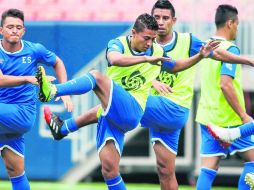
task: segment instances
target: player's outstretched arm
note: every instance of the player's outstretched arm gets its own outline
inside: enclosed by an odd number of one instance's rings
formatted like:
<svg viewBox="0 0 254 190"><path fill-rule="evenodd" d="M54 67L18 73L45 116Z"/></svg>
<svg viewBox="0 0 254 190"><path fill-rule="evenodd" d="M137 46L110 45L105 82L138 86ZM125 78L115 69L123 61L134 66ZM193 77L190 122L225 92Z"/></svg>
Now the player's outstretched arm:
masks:
<svg viewBox="0 0 254 190"><path fill-rule="evenodd" d="M33 76L15 76L7 75L3 75L2 71L0 69L0 87L3 88L8 87L12 87L21 85L29 83L34 84L36 85L37 83L36 78Z"/></svg>
<svg viewBox="0 0 254 190"><path fill-rule="evenodd" d="M177 72L185 70L191 67L196 64L203 58L208 57L211 53L212 52L219 47L220 42L218 41L211 41L209 42L203 46L201 48L199 53L191 57L186 59L178 60L176 61L175 66L168 72Z"/></svg>
<svg viewBox="0 0 254 190"><path fill-rule="evenodd" d="M146 62L147 60L146 61L146 56L137 56L125 55L119 52L115 51L112 51L107 54L107 58L109 62L112 65L125 67L123 66L129 66L137 64Z"/></svg>
<svg viewBox="0 0 254 190"><path fill-rule="evenodd" d="M254 66L254 60L252 59L250 59L246 57L233 54L228 51L225 50L220 48L217 48L214 52L212 56L212 58L216 59L217 60L230 63L239 64L243 64L247 65Z"/></svg>

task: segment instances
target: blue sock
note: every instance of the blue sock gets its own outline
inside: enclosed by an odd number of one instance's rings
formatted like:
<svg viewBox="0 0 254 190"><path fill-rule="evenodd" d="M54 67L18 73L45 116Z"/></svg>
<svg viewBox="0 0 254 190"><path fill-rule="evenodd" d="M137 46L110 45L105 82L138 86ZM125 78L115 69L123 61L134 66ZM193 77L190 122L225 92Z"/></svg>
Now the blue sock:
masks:
<svg viewBox="0 0 254 190"><path fill-rule="evenodd" d="M30 190L30 186L27 178L25 174L25 172L20 176L14 177L10 177L10 180L12 184L12 190Z"/></svg>
<svg viewBox="0 0 254 190"><path fill-rule="evenodd" d="M243 172L242 172L238 182L238 189L243 190L249 190L250 188L250 186L245 183L244 179L246 174L250 172L254 172L254 162L246 162L243 169Z"/></svg>
<svg viewBox="0 0 254 190"><path fill-rule="evenodd" d="M210 190L212 186L212 184L216 176L217 172L217 171L212 169L206 168L202 167L204 168L201 168L200 174L197 181L196 189L199 190Z"/></svg>
<svg viewBox="0 0 254 190"><path fill-rule="evenodd" d="M91 90L96 86L96 81L94 77L90 73L86 73L86 74L80 77L71 80L61 84L56 84L57 92L56 96L71 95L76 95L83 94L90 91Z"/></svg>
<svg viewBox="0 0 254 190"><path fill-rule="evenodd" d="M65 120L63 125L61 129L61 134L66 135L68 135L68 133L76 131L79 129L76 123L74 118L70 118L70 119Z"/></svg>
<svg viewBox="0 0 254 190"><path fill-rule="evenodd" d="M242 139L244 137L246 137L254 134L254 122L248 122L250 123L246 123L242 125L239 127Z"/></svg>
<svg viewBox="0 0 254 190"><path fill-rule="evenodd" d="M108 187L108 190L126 190L126 188L123 180L122 179L122 178L119 174L117 177L110 179L106 179L105 181Z"/></svg>

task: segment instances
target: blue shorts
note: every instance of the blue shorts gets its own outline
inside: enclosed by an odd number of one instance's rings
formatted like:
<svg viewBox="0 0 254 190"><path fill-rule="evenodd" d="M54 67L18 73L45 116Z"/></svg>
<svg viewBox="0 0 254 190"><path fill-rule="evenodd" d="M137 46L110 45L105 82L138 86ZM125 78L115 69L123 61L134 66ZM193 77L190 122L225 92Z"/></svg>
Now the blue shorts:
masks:
<svg viewBox="0 0 254 190"><path fill-rule="evenodd" d="M112 81L111 85L111 89L109 101L107 109L102 113L100 118L99 118L97 130L97 148L99 152L101 150L108 140L113 140L118 151L121 156L123 148L124 142L124 134L127 132L132 130L138 126L143 114L143 111L141 107L134 97L120 86Z"/></svg>
<svg viewBox="0 0 254 190"><path fill-rule="evenodd" d="M161 132L171 132L177 130L179 130L183 128L188 118L189 113L189 109L186 108L179 105L164 97L160 96L151 96L151 94L148 98L146 105L145 111L141 121L141 126L144 127L149 128L153 128L155 132L156 131Z"/></svg>
<svg viewBox="0 0 254 190"><path fill-rule="evenodd" d="M4 142L0 142L0 152L5 148L7 148L12 151L18 155L22 157L24 157L25 151L24 137L19 137L19 138Z"/></svg>
<svg viewBox="0 0 254 190"><path fill-rule="evenodd" d="M185 125L187 121L189 113L189 109L176 104L170 100L164 97L160 96L149 96L146 105L145 112L142 118L141 123L141 127L145 127L150 129L150 135L153 145L156 141L160 141L171 153L177 154L178 148L178 143L181 130Z"/></svg>
<svg viewBox="0 0 254 190"><path fill-rule="evenodd" d="M175 131L165 132L160 132L156 131L152 128L148 130L150 130L150 135L151 141L153 144L157 141L158 141L164 145L169 151L176 155L177 155L178 149L178 143L181 130L182 129L173 130Z"/></svg>
<svg viewBox="0 0 254 190"><path fill-rule="evenodd" d="M253 136L249 136L245 138L241 138L235 141L227 148L226 149L222 148L218 140L215 140L214 137L211 136L207 129L208 128L201 124L200 123L201 133L201 142L200 153L201 157L221 156L225 158L228 154L233 155L238 152L245 152L251 149L254 149L254 140Z"/></svg>
<svg viewBox="0 0 254 190"><path fill-rule="evenodd" d="M36 109L35 105L10 104L0 103L0 142L5 142L14 139L22 137L24 133L28 132L34 124L36 117Z"/></svg>

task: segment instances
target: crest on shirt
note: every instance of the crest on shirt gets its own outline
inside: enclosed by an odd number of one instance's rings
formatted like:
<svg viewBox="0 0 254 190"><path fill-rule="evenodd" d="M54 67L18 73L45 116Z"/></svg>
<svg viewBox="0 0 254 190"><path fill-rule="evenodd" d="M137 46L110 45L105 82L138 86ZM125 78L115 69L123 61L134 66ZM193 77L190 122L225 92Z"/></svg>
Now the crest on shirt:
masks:
<svg viewBox="0 0 254 190"><path fill-rule="evenodd" d="M0 58L0 64L3 64L4 63L4 59Z"/></svg>
<svg viewBox="0 0 254 190"><path fill-rule="evenodd" d="M134 90L134 91L139 89L142 85L143 86L146 81L146 79L142 76L140 71L136 71L134 72L130 75L128 76L124 76L121 80L121 82L125 90L129 91Z"/></svg>
<svg viewBox="0 0 254 190"><path fill-rule="evenodd" d="M171 87L175 86L174 85L175 80L177 79L178 73L176 73L172 74L165 71L161 71L160 74L156 79L159 81L169 85Z"/></svg>

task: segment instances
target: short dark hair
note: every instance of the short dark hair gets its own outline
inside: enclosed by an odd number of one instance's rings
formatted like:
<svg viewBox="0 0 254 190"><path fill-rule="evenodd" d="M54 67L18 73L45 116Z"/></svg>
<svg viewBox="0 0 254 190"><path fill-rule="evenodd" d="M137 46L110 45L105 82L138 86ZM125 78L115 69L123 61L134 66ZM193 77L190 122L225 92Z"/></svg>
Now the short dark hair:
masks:
<svg viewBox="0 0 254 190"><path fill-rule="evenodd" d="M158 24L154 17L146 13L144 13L137 17L137 18L133 27L133 30L134 28L137 32L141 32L145 30L143 29L147 29L157 31L159 27L158 28Z"/></svg>
<svg viewBox="0 0 254 190"><path fill-rule="evenodd" d="M237 18L238 12L237 8L231 5L223 4L221 5L219 5L216 11L215 19L215 23L217 28L223 27L228 20L232 20L235 21L238 17Z"/></svg>
<svg viewBox="0 0 254 190"><path fill-rule="evenodd" d="M2 13L1 20L1 26L3 26L3 24L6 18L9 17L19 18L20 19L24 22L24 15L23 11L16 9L10 9L6 10L6 11Z"/></svg>
<svg viewBox="0 0 254 190"><path fill-rule="evenodd" d="M157 0L157 1L154 5L152 9L151 13L153 16L154 10L154 9L158 8L159 9L167 9L171 11L172 17L175 17L175 9L171 2L167 0Z"/></svg>

